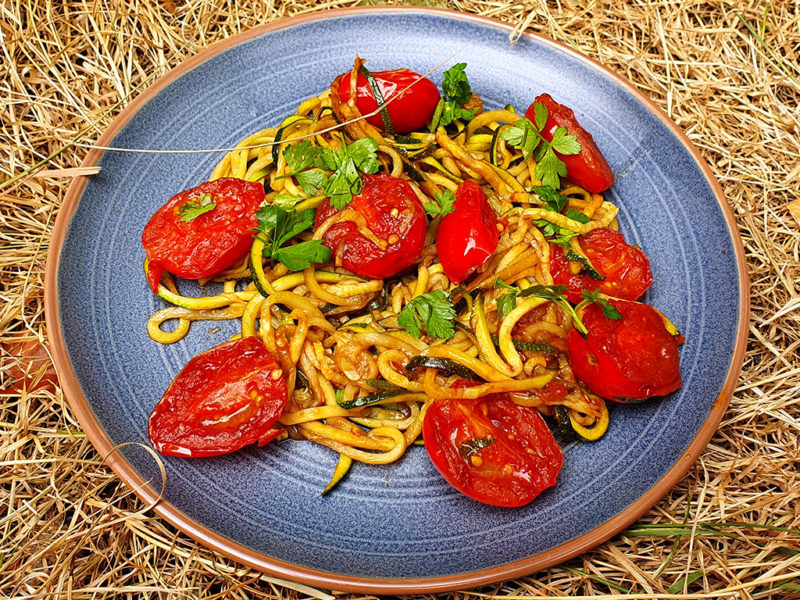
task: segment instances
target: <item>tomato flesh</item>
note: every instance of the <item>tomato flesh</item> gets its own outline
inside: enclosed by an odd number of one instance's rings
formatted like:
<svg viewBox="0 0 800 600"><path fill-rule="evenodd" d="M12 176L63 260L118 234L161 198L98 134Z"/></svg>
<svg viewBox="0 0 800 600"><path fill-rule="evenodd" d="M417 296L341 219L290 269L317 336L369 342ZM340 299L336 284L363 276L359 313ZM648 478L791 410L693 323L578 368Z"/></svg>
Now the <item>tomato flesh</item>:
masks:
<svg viewBox="0 0 800 600"><path fill-rule="evenodd" d="M263 185L234 178L221 178L178 193L165 203L151 218L145 227L142 236L142 243L148 259L148 282L155 293L163 270L183 278L196 279L213 275L229 267L246 256L252 244L252 231L257 225L256 212L266 197ZM180 221L182 207L188 203L197 203L202 194L207 194L216 204L213 209L187 221Z"/></svg>
<svg viewBox="0 0 800 600"><path fill-rule="evenodd" d="M682 338L669 334L658 312L648 305L622 300L611 301L623 319L610 319L605 317L601 307L595 303L588 305L581 319L589 332L585 338L574 329L568 335L568 348L571 365L575 374L591 392L605 399L622 401L641 400L654 396L663 396L681 387L678 346Z"/></svg>
<svg viewBox="0 0 800 600"><path fill-rule="evenodd" d="M596 280L585 274L571 272L570 263L560 245L550 243L550 268L556 285L568 285L568 299L575 304L582 300L581 290L593 291L597 289L610 296L630 300L638 300L652 284L653 280L648 258L638 246L632 246L626 243L623 234L607 228L598 228L585 235L578 238L579 245L596 271L606 278L602 280Z"/></svg>
<svg viewBox="0 0 800 600"><path fill-rule="evenodd" d="M163 454L186 457L212 456L232 452L245 446L274 436L272 427L280 416L287 402L287 386L285 378L275 359L258 338L248 337L219 345L192 358L178 374L151 413L148 428L149 439L154 447Z"/></svg>
<svg viewBox="0 0 800 600"><path fill-rule="evenodd" d="M438 256L445 273L452 282L462 282L489 258L497 248L499 237L496 214L489 204L482 188L475 182L468 180L460 184L456 192L455 210L442 218L436 235L436 247Z"/></svg>
<svg viewBox="0 0 800 600"><path fill-rule="evenodd" d="M388 246L384 249L360 233L357 224L352 221L337 222L322 235L322 243L331 250L335 263L364 278L384 279L395 275L412 265L419 259L425 240L427 222L423 206L411 187L405 180L386 174L371 175L362 174L363 188L344 209L359 212L369 229L377 238L386 242ZM315 219L315 229L319 228L326 220L338 212L327 199L318 207Z"/></svg>
<svg viewBox="0 0 800 600"><path fill-rule="evenodd" d="M522 506L534 500L543 490L554 485L563 463L563 454L552 433L536 409L519 406L502 393L475 399L441 399L433 403L428 410L423 425L423 434L427 451L435 467L453 487L467 496L482 503L506 507Z"/></svg>
<svg viewBox="0 0 800 600"><path fill-rule="evenodd" d="M567 179L593 193L598 193L610 188L614 181L613 172L591 136L579 123L571 109L558 103L548 94L543 94L536 97L534 103L527 109L525 117L535 123L534 104L538 102L548 108L548 118L541 135L550 142L557 127L565 127L568 135L576 135L581 148L580 154L572 155L563 155L556 153L567 166Z"/></svg>
<svg viewBox="0 0 800 600"><path fill-rule="evenodd" d="M423 128L431 119L440 98L439 91L433 82L408 69L403 68L389 71L381 71L372 73L385 102L394 98L418 80L420 81L386 107L394 130L398 133L409 133ZM367 77L359 72L356 83L356 105L362 116L371 113L377 109L378 105ZM343 102L347 102L351 97L350 72L338 77L333 84ZM380 113L365 119L372 125L381 130L385 127Z"/></svg>

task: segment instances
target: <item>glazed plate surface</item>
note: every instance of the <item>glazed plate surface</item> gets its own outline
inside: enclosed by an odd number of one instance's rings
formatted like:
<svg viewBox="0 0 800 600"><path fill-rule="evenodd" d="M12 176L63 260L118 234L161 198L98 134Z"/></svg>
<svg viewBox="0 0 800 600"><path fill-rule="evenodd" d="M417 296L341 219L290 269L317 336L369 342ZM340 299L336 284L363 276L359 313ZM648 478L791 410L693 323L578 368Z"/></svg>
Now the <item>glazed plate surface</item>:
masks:
<svg viewBox="0 0 800 600"><path fill-rule="evenodd" d="M526 508L501 509L479 504L455 492L434 470L423 447L412 447L400 462L386 466L355 465L347 479L328 497L319 496L334 470L335 453L311 443L290 441L203 461L164 457L167 475L165 497L156 510L192 536L226 554L280 576L337 589L394 592L460 588L527 573L555 563L604 541L655 503L691 467L719 423L741 365L747 310L747 288L740 242L723 196L695 151L677 128L631 87L591 61L548 40L526 36L509 45L509 28L490 21L439 11L387 9L328 13L254 30L209 49L158 81L123 113L104 136L101 144L126 148L186 149L231 147L251 132L279 124L303 100L321 92L360 55L373 71L404 66L423 73L460 49L455 62L467 62L470 81L489 109L512 103L521 112L542 91L574 109L613 167L617 181L606 197L620 207L619 224L629 241L640 245L650 258L655 282L644 299L667 315L687 338L681 349L683 388L669 397L636 406L613 406L609 433L597 443L568 445L558 484ZM101 173L72 185L59 216L48 265L48 325L67 398L101 454L124 441L146 444L147 416L174 376L191 357L230 338L240 322L196 322L185 340L166 347L149 340L144 324L163 303L150 292L143 276L140 234L149 217L170 195L204 181L222 154L153 154L92 151L85 164L101 164ZM129 483L153 482L138 493L152 501L161 482L153 457L134 444L111 455L107 462ZM183 284L182 291L199 293L191 284ZM431 77L440 85L441 70Z"/></svg>

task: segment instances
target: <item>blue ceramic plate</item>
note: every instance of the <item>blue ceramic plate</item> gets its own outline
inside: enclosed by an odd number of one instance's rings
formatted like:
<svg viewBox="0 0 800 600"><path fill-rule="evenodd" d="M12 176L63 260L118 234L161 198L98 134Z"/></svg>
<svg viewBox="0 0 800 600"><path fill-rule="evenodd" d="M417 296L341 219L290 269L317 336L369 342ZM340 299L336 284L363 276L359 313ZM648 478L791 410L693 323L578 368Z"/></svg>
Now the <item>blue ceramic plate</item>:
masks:
<svg viewBox="0 0 800 600"><path fill-rule="evenodd" d="M423 447L414 447L399 463L381 467L358 465L330 497L320 497L336 463L333 452L311 443L288 441L213 459L189 460L166 457L166 491L157 510L180 528L223 553L277 575L338 589L400 592L460 588L523 574L558 562L607 539L655 503L694 462L718 424L741 365L747 297L741 246L723 196L696 152L676 127L631 87L595 63L549 40L524 36L511 46L507 27L491 21L440 11L390 9L335 12L254 30L209 49L158 81L116 120L100 143L123 148L187 149L229 147L254 130L276 125L304 99L324 90L335 76L350 69L356 52L375 70L406 66L422 73L460 49L457 61L468 63L469 78L489 109L511 103L523 111L537 94L545 91L572 108L600 146L617 176L607 198L620 206L620 225L628 240L641 246L650 258L655 281L645 300L669 316L687 338L681 350L683 388L669 397L641 405L613 407L610 431L599 443L568 446L559 483L528 507L508 510L479 504L454 491L433 468ZM164 347L148 339L144 323L163 303L148 290L142 271L141 231L153 212L175 192L204 182L220 154L139 154L92 151L85 164L101 164L101 174L74 183L60 213L48 267L48 323L63 384L73 409L103 456L115 444L146 441L147 416L173 377L191 357L236 333L238 322L195 324L185 341ZM129 483L155 482L138 490L145 499L154 500L161 478L152 457L134 444L112 455L107 461Z"/></svg>

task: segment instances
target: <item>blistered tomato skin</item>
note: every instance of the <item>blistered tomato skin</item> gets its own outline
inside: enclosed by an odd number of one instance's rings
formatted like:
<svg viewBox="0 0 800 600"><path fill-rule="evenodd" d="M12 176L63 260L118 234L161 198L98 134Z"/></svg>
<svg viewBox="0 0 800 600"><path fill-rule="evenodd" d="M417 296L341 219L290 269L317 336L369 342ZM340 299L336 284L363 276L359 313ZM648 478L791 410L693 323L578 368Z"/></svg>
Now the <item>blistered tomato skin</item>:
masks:
<svg viewBox="0 0 800 600"><path fill-rule="evenodd" d="M576 135L581 148L580 153L575 155L557 155L567 166L567 179L593 193L600 193L613 185L614 177L612 170L590 134L579 123L571 109L554 101L548 93L536 97L524 116L535 123L534 105L537 101L548 109L548 118L542 133L546 140L551 141L555 130L559 127L565 127L568 135Z"/></svg>
<svg viewBox="0 0 800 600"><path fill-rule="evenodd" d="M545 489L554 485L563 463L563 454L552 433L536 409L516 405L502 393L476 399L439 399L430 406L423 423L425 446L435 467L454 488L469 497L480 502L500 507L517 507L530 503Z"/></svg>
<svg viewBox="0 0 800 600"><path fill-rule="evenodd" d="M192 358L176 377L153 410L149 419L148 434L152 445L162 454L185 457L200 457L224 454L275 436L272 427L280 416L287 402L287 384L281 369L259 338L250 337L221 344Z"/></svg>
<svg viewBox="0 0 800 600"><path fill-rule="evenodd" d="M462 282L489 258L497 248L499 236L496 214L489 204L481 187L475 182L468 180L460 184L456 192L455 210L442 218L437 232L436 243L437 253L445 273L452 282Z"/></svg>
<svg viewBox="0 0 800 600"><path fill-rule="evenodd" d="M148 282L155 293L163 270L183 278L194 279L211 276L231 266L245 256L252 245L253 231L257 224L256 213L265 198L263 185L234 178L221 178L178 193L163 205L151 218L145 227L142 236L142 242L148 261ZM202 194L208 194L217 206L189 221L181 221L181 208L187 203L199 201Z"/></svg>
<svg viewBox="0 0 800 600"><path fill-rule="evenodd" d="M395 132L400 133L408 133L422 129L429 123L440 98L439 91L433 82L408 69L397 69L372 73L386 103L416 81L420 81L386 107ZM356 105L362 116L371 113L377 109L378 105L366 76L360 73L357 78ZM337 77L333 84L343 102L350 100L350 72ZM366 119L371 124L382 131L384 127L381 115L377 114Z"/></svg>
<svg viewBox="0 0 800 600"><path fill-rule="evenodd" d="M681 388L678 346L681 336L673 336L667 331L659 314L649 305L615 299L612 303L623 319L610 319L604 316L602 308L596 303L588 305L581 319L588 330L588 335L584 338L573 328L568 337L568 348L571 365L575 374L591 392L605 399L625 402L642 400L655 396L662 396Z"/></svg>
<svg viewBox="0 0 800 600"><path fill-rule="evenodd" d="M572 273L569 263L562 248L556 244L550 243L550 265L555 284L568 286L567 296L570 301L576 303L582 301L581 290L593 291L599 288L602 293L618 298L636 300L641 297L653 282L648 258L639 247L627 244L623 235L616 231L606 228L598 228L578 238L578 243L592 265L606 279L597 280L585 275Z"/></svg>
<svg viewBox="0 0 800 600"><path fill-rule="evenodd" d="M362 277L373 279L384 279L395 275L416 263L420 256L425 240L427 222L424 209L419 199L407 182L400 178L385 174L372 175L362 174L363 188L342 211L355 211L362 216L367 227L377 239L385 241L387 245L384 250L359 232L358 224L349 220L334 224L322 235L322 241L331 251L335 263ZM320 228L326 220L338 212L327 199L318 207L315 219L315 230Z"/></svg>

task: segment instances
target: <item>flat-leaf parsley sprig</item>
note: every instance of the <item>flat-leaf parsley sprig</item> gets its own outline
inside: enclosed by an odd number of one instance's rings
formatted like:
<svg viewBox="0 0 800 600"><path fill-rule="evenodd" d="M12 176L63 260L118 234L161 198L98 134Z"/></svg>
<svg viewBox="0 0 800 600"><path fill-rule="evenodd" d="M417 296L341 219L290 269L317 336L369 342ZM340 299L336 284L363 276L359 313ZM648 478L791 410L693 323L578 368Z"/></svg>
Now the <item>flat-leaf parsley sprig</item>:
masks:
<svg viewBox="0 0 800 600"><path fill-rule="evenodd" d="M294 237L312 227L314 222L314 209L308 209L298 212L292 209L287 210L273 205L266 205L257 211L258 226L255 234L266 242L262 254L269 259L279 261L292 271L297 271L305 269L313 263L328 263L331 259L331 251L318 240L311 240L288 246L283 246Z"/></svg>
<svg viewBox="0 0 800 600"><path fill-rule="evenodd" d="M450 339L454 334L454 323L456 316L456 312L452 303L443 290L435 290L415 297L404 309L400 314L398 320L399 325L405 329L415 338L419 338L424 327L427 336L445 339Z"/></svg>
<svg viewBox="0 0 800 600"><path fill-rule="evenodd" d="M181 222L189 222L201 215L214 209L217 203L212 199L211 195L202 192L199 198L192 198L181 206L179 210L180 216L178 220Z"/></svg>
<svg viewBox="0 0 800 600"><path fill-rule="evenodd" d="M548 109L542 104L537 101L534 105L534 122L527 118L520 119L512 126L507 128L500 133L500 137L510 145L521 150L525 158L532 156L537 163L534 174L543 184L556 189L560 187L560 177L567 176L567 166L558 156L556 152L562 155L574 155L580 153L581 147L575 135L568 135L566 127L560 126L554 131L551 141L547 141L542 134L548 119Z"/></svg>
<svg viewBox="0 0 800 600"><path fill-rule="evenodd" d="M523 290L508 284L498 277L495 283L495 288L509 290L497 300L498 310L503 317L511 312L516 306L517 298L530 297L537 297L554 302L572 318L576 330L583 335L587 335L588 331L574 308L567 299L565 292L568 286L562 285L533 285Z"/></svg>
<svg viewBox="0 0 800 600"><path fill-rule="evenodd" d="M341 147L335 150L314 145L307 139L285 149L283 155L291 171L280 177L294 176L304 192L310 195L322 190L336 210L342 210L363 189L363 181L359 173L375 174L381 165L377 157L378 143L370 137L360 139L350 144L346 144L345 137L341 135ZM332 172L328 176L324 171Z"/></svg>
<svg viewBox="0 0 800 600"><path fill-rule="evenodd" d="M468 121L475 117L475 110L462 107L472 98L473 93L465 71L466 63L459 63L444 72L444 79L442 84L443 96L436 108L430 124L430 132L435 131L438 126L447 126L457 119Z"/></svg>
<svg viewBox="0 0 800 600"><path fill-rule="evenodd" d="M442 192L437 192L433 201L424 202L423 206L427 214L433 217L440 216L444 216L451 213L455 210L454 204L456 199L455 194L450 190L445 188Z"/></svg>

